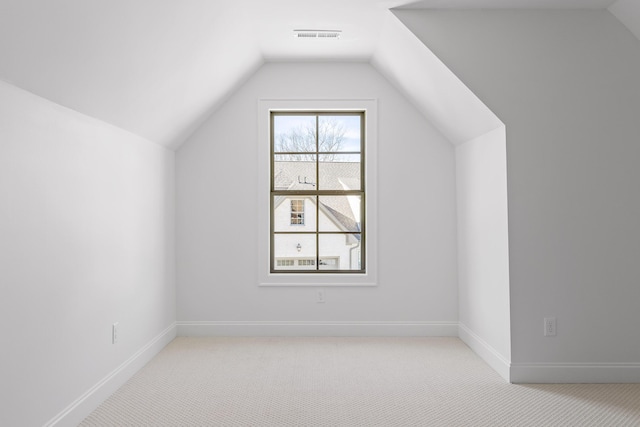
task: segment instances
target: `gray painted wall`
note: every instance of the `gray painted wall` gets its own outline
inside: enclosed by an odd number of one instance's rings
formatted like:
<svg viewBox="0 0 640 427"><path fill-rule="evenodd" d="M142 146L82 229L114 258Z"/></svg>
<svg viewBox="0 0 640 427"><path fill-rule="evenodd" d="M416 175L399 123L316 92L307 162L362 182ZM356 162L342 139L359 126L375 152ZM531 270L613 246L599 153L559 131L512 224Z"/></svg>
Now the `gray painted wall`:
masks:
<svg viewBox="0 0 640 427"><path fill-rule="evenodd" d="M539 380L555 378L542 376L545 367L542 363L577 365L583 363L612 367L616 363L632 370L640 360L640 312L637 307L640 296L640 228L637 223L640 210L640 169L637 164L640 157L640 42L607 11L397 11L397 16L479 96L507 126L507 146L512 352L513 365L534 375L541 368ZM543 316L557 315L557 337L543 337ZM631 371L638 381L637 369Z"/></svg>

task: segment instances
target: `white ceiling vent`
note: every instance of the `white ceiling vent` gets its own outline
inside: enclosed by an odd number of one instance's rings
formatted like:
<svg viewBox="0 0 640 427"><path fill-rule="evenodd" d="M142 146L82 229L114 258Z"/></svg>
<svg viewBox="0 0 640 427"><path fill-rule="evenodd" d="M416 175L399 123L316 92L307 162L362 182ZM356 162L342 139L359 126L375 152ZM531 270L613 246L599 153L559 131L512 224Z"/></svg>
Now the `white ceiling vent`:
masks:
<svg viewBox="0 0 640 427"><path fill-rule="evenodd" d="M306 39L339 39L341 36L342 30L293 30L295 38Z"/></svg>

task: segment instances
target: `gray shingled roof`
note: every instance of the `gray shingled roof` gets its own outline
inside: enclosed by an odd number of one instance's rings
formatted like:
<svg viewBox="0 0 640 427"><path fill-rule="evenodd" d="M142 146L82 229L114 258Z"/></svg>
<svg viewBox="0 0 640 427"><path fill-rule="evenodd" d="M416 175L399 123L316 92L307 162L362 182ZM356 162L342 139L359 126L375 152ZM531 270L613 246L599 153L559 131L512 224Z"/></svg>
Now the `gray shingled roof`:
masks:
<svg viewBox="0 0 640 427"><path fill-rule="evenodd" d="M276 190L316 190L316 171L315 162L309 161L275 161L274 166L274 182ZM352 162L321 162L320 185L319 190L326 190L360 189L360 163ZM345 197L327 196L320 198L320 207L346 231L360 232L359 218L355 218L349 203ZM282 202L283 197L276 200L276 205Z"/></svg>

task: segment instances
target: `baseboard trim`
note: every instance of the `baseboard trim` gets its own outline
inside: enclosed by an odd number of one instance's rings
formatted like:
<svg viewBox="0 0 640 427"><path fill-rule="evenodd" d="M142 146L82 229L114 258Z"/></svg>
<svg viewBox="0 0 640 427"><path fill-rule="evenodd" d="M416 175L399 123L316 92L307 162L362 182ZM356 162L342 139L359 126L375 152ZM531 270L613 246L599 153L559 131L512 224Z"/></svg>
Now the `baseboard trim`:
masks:
<svg viewBox="0 0 640 427"><path fill-rule="evenodd" d="M170 342L176 337L176 324L173 323L109 374L82 395L44 425L46 427L53 427L76 426L104 401L127 381Z"/></svg>
<svg viewBox="0 0 640 427"><path fill-rule="evenodd" d="M475 352L480 357L501 376L508 382L512 382L511 373L511 363L506 359L495 349L480 337L462 323L459 323L459 338Z"/></svg>
<svg viewBox="0 0 640 427"><path fill-rule="evenodd" d="M513 363L511 369L511 382L520 384L527 383L640 383L640 363Z"/></svg>
<svg viewBox="0 0 640 427"><path fill-rule="evenodd" d="M409 322L399 321L395 322L362 321L356 322L301 321L177 321L177 336L356 336L360 337L371 336L458 336L458 322L425 322L421 321Z"/></svg>

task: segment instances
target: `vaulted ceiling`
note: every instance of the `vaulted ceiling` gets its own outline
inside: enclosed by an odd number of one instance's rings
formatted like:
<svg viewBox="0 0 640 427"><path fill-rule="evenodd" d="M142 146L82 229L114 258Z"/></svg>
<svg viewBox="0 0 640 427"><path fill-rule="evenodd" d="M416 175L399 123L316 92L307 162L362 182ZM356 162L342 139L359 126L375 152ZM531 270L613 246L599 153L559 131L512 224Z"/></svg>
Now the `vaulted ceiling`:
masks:
<svg viewBox="0 0 640 427"><path fill-rule="evenodd" d="M108 2L79 0L0 0L0 79L54 102L109 123L166 146L176 147L249 76L266 61L369 61L402 90L452 140L463 139L468 136L447 128L446 118L429 104L440 95L435 84L424 85L424 90L407 90L407 85L420 88L420 81L431 69L414 70L417 56L419 67L441 67L433 73L436 84L455 85L462 96L469 96L471 109L481 107L453 76L446 77L446 69L389 11L395 7L438 8L608 8L640 38L640 2L633 0L427 0L415 2L404 0L325 0L316 2L295 0L183 0L112 0ZM342 37L339 41L294 39L292 29L342 29ZM489 114L478 123L475 132L490 128L497 120ZM451 114L463 114L466 110L453 105Z"/></svg>

